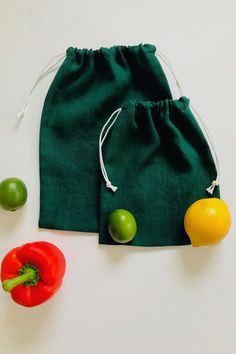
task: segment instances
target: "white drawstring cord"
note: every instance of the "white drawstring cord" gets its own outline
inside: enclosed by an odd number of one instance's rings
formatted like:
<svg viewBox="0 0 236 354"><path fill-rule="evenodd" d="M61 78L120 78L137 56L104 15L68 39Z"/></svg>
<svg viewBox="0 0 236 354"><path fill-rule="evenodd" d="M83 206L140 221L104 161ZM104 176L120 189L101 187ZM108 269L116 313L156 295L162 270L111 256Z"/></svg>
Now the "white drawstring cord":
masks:
<svg viewBox="0 0 236 354"><path fill-rule="evenodd" d="M113 185L112 185L111 181L110 181L105 168L102 152L102 147L105 140L110 130L115 123L119 115L122 110L122 108L119 108L113 112L104 125L101 131L99 138L99 157L100 165L103 177L106 183L106 187L114 192L119 188ZM104 136L103 137L104 130L105 132ZM110 122L110 126L109 124ZM108 125L108 129L107 127Z"/></svg>
<svg viewBox="0 0 236 354"><path fill-rule="evenodd" d="M36 80L30 91L24 104L21 109L17 112L16 117L19 121L20 120L22 119L24 115L28 105L29 105L30 99L35 89L41 80L45 77L50 73L57 69L60 66L57 66L57 65L61 60L65 58L65 53L60 53L52 58L49 62L42 70L40 74ZM59 58L55 63L51 65L51 64L54 60L58 58L59 56Z"/></svg>
<svg viewBox="0 0 236 354"><path fill-rule="evenodd" d="M213 194L214 190L216 186L219 186L220 170L220 166L219 161L213 141L213 140L210 134L209 130L203 120L200 116L196 109L190 104L191 109L194 111L198 118L201 123L202 126L205 131L206 136L209 143L210 143L211 149L213 152L217 175L216 174L216 179L212 181L211 185L207 188L206 189L209 194ZM182 88L174 72L174 70L170 62L165 56L165 55L158 50L155 50L157 54L168 67L172 74L174 78L179 91L180 96L184 96Z"/></svg>
<svg viewBox="0 0 236 354"><path fill-rule="evenodd" d="M207 188L206 189L209 194L213 194L214 190L216 186L219 186L220 170L220 166L219 161L215 148L214 143L208 128L202 119L199 114L194 107L190 104L190 106L197 116L203 126L208 138L209 143L210 142L213 152L214 152L216 169L217 173L216 179L212 181L211 185Z"/></svg>
<svg viewBox="0 0 236 354"><path fill-rule="evenodd" d="M171 72L175 80L180 96L184 96L182 88L179 81L176 76L172 65L165 55L163 53L156 49L156 52L157 54L167 66Z"/></svg>

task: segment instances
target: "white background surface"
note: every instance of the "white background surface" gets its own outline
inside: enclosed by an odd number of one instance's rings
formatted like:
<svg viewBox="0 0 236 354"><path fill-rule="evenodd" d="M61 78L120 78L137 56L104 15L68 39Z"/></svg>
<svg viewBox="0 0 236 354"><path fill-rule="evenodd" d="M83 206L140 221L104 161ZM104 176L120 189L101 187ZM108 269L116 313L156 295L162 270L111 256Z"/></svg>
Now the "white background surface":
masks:
<svg viewBox="0 0 236 354"><path fill-rule="evenodd" d="M21 124L20 128L16 126L15 113L21 106L37 75L50 58L71 46L95 48L120 44L154 43L170 59L186 94L203 117L213 136L221 164L221 196L228 202L233 218L235 213L235 118L235 64L236 60L235 41L235 1L202 0L196 1L135 0L117 1L43 0L39 1L21 0L0 0L0 108L0 179L15 175L25 180L30 192L26 208L14 213L0 211L0 259L12 248L29 241L48 240L60 247L67 259L67 271L62 288L53 299L41 306L29 309L19 306L12 301L8 294L0 291L0 354L62 354L66 353L101 354L236 354L236 243L234 226L225 241L218 246L195 249L191 247L156 248L150 249L125 247L99 246L97 236L75 233L38 230L37 226L39 207L38 140L40 117L44 98L53 75L46 78L34 93L27 114Z"/></svg>

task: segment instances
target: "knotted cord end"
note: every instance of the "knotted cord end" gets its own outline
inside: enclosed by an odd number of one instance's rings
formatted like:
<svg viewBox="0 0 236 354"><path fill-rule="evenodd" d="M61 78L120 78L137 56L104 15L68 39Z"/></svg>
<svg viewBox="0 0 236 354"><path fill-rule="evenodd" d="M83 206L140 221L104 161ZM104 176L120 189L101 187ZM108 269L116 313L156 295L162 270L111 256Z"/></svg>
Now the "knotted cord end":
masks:
<svg viewBox="0 0 236 354"><path fill-rule="evenodd" d="M215 187L219 185L219 181L217 180L213 180L211 185L207 188L206 189L208 193L212 195L214 191Z"/></svg>
<svg viewBox="0 0 236 354"><path fill-rule="evenodd" d="M109 190L110 188L113 192L117 192L115 191L119 188L117 186L113 186L111 182L111 181L108 180L106 183L106 186Z"/></svg>
<svg viewBox="0 0 236 354"><path fill-rule="evenodd" d="M22 119L25 113L25 110L23 109L21 109L17 112L16 117L19 121L20 120Z"/></svg>

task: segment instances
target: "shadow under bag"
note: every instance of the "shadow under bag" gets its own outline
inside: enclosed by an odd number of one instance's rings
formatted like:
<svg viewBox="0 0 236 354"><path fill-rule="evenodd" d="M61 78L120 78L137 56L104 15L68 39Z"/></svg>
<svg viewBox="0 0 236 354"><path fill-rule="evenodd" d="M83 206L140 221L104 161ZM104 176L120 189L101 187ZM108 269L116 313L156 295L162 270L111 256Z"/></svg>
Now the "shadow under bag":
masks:
<svg viewBox="0 0 236 354"><path fill-rule="evenodd" d="M40 210L39 227L53 229L94 232L98 231L99 201L101 178L98 155L98 137L107 117L113 110L131 99L157 101L171 98L170 89L163 71L155 53L155 46L147 44L134 46L116 46L109 48L102 48L98 50L69 48L65 59L57 73L50 87L45 100L41 121L40 136ZM135 151L137 147L132 140L133 147L129 147ZM149 122L146 123L144 134L149 127ZM102 215L107 212L102 208Z"/></svg>
<svg viewBox="0 0 236 354"><path fill-rule="evenodd" d="M182 97L178 100L167 99L156 102L133 100L123 105L120 112L113 121L113 125L103 144L103 161L108 179L111 185L119 188L115 191L108 189L102 178L101 183L99 229L99 244L116 244L109 234L107 224L108 216L114 209L126 209L133 214L137 222L138 230L134 239L126 244L137 246L168 246L189 244L190 240L184 229L184 216L187 209L195 200L210 197L206 189L216 177L216 167L206 139L191 111L189 105L189 101L186 97ZM216 197L221 196L218 187L211 196Z"/></svg>

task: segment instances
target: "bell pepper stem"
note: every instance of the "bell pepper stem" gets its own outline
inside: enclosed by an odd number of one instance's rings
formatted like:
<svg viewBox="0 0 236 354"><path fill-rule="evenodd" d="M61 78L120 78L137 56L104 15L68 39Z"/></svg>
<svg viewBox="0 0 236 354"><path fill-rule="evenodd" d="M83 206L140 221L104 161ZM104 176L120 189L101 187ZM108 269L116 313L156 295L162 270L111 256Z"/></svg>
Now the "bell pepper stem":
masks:
<svg viewBox="0 0 236 354"><path fill-rule="evenodd" d="M25 269L24 274L18 276L14 278L5 280L2 282L2 286L5 291L9 292L14 288L19 285L25 283L25 282L35 280L37 276L35 270L30 268L26 268L28 269Z"/></svg>

